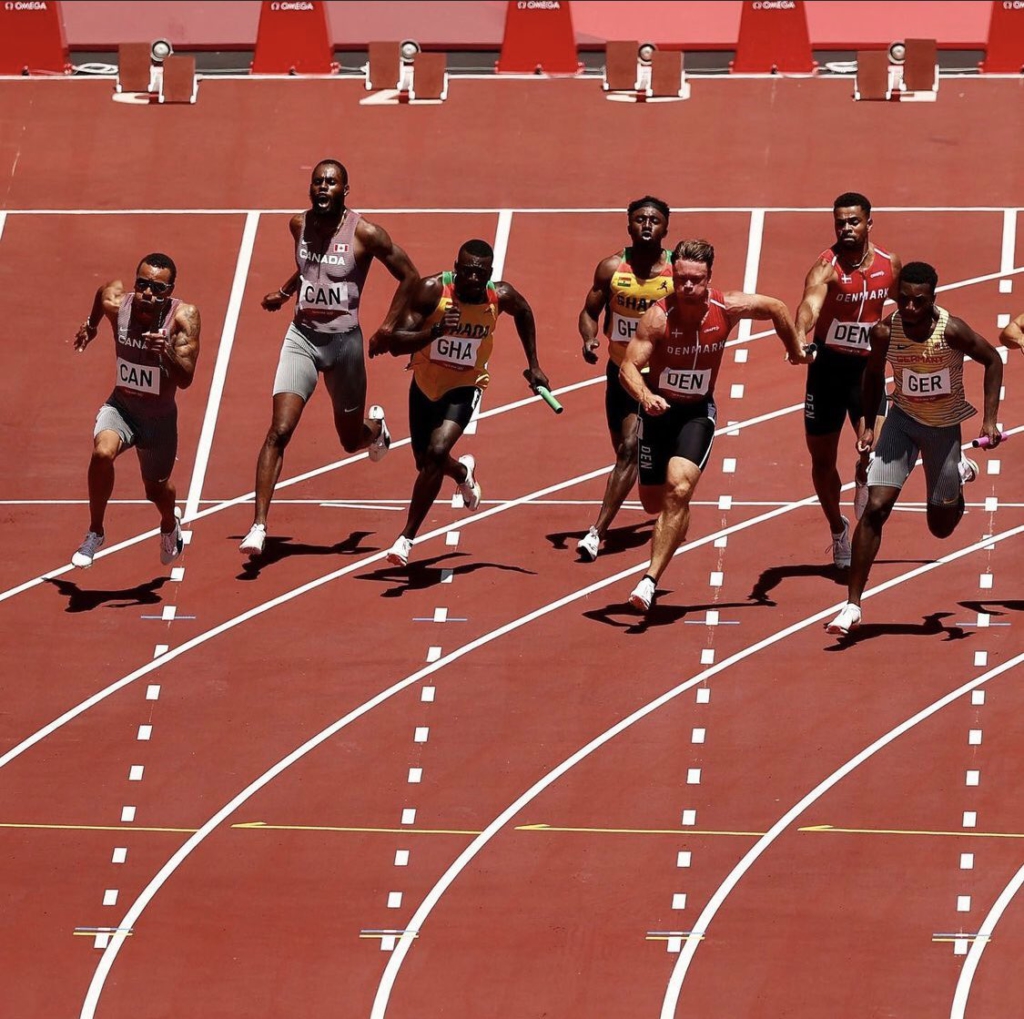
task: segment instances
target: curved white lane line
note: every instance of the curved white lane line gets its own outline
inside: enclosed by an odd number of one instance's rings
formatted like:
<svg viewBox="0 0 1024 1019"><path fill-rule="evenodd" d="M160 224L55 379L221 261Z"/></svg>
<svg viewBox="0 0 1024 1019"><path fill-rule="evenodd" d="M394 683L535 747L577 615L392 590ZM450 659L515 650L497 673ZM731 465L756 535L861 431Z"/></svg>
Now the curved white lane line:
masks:
<svg viewBox="0 0 1024 1019"><path fill-rule="evenodd" d="M1022 866L1000 894L985 918L969 951L959 975L950 1014L950 1019L964 1019L967 1004L976 971L989 940L1005 910L1024 883L1024 866Z"/></svg>
<svg viewBox="0 0 1024 1019"><path fill-rule="evenodd" d="M420 929L441 896L461 872L494 836L528 804L574 766L620 733L687 690L771 645L829 616L841 607L842 601L795 623L725 659L667 692L621 721L583 747L542 778L518 798L485 828L450 866L426 896L406 926L407 933L400 936L386 966L374 1000L370 1019L383 1019L398 972ZM1024 532L1023 525L949 554L932 563L926 564L866 591L863 597L869 598L998 542ZM704 931L714 913L708 915L709 904L693 929ZM700 940L692 939L686 943L691 955ZM785 826L781 820L771 831L777 833ZM758 844L766 848L771 840L766 836ZM669 1019L673 1013L663 1009L662 1018ZM744 859L756 860L752 850Z"/></svg>

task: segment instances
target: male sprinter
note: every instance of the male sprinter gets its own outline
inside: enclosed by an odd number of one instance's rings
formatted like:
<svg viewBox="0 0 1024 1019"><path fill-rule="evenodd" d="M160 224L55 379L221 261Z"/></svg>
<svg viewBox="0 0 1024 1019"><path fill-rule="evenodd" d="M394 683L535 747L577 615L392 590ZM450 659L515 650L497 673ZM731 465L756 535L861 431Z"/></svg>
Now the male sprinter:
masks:
<svg viewBox="0 0 1024 1019"><path fill-rule="evenodd" d="M128 293L119 278L98 288L91 311L79 329L74 342L75 350L83 352L96 337L100 321L105 317L113 329L116 363L115 387L96 417L93 449L88 471L90 528L71 560L76 568L89 568L105 539L104 514L114 486L116 457L129 448L136 447L146 496L160 511L160 560L165 566L176 560L184 547L175 507L176 489L170 478L177 453L177 390L188 388L193 381L200 343L200 316L197 308L172 297L176 276L175 262L163 253L147 254L137 267L133 289Z"/></svg>
<svg viewBox="0 0 1024 1019"><path fill-rule="evenodd" d="M382 408L373 405L366 416L366 374L359 318L360 297L372 260L379 260L399 283L383 326L392 326L420 277L406 253L392 241L386 231L344 205L349 189L347 169L340 163L327 158L313 169L309 193L311 209L290 219L290 230L294 241L297 270L280 289L264 296L261 307L274 313L296 295L294 317L285 335L274 385L272 421L257 461L254 521L239 550L252 558L264 550L269 505L282 468L284 452L321 374L332 403L335 428L343 448L350 453L366 447L371 460L380 461L388 450L390 439Z"/></svg>
<svg viewBox="0 0 1024 1019"><path fill-rule="evenodd" d="M640 498L646 512L659 515L653 532L651 561L646 573L628 597L632 607L647 613L654 601L657 583L674 554L685 539L689 523L689 504L709 457L715 431L716 408L713 394L728 335L740 319L771 320L793 363L806 363L811 356L801 347L787 306L776 298L733 291L725 292L709 287L715 252L711 244L704 240L684 240L672 252L674 294L647 310L626 350L620 377L625 390L639 401L638 453ZM640 374L644 367L650 367L649 375Z"/></svg>
<svg viewBox="0 0 1024 1019"><path fill-rule="evenodd" d="M920 453L924 465L927 493L927 525L935 537L947 538L957 526L964 512L963 484L977 478L978 466L961 454L961 423L978 412L964 399L963 364L965 355L984 365L984 409L981 432L993 449L1001 440L997 419L1003 366L998 352L964 322L935 304L937 273L928 263L911 262L901 270L896 301L898 310L872 329L870 353L863 376L864 406L871 406L883 389L887 359L894 372L893 406L882 427L868 476L869 494L867 507L854 533L852 563L847 604L827 626L827 632L844 636L861 624L861 597L881 542L882 530ZM864 421L857 449L870 451L876 439L868 421Z"/></svg>
<svg viewBox="0 0 1024 1019"><path fill-rule="evenodd" d="M878 404L868 408L861 405L861 380L868 353L868 337L872 326L880 320L886 298L893 297L901 260L871 242L871 204L864 195L848 191L835 199L833 213L836 244L822 252L806 277L804 294L795 319L799 343L806 344L808 335L814 338L816 357L808 368L804 418L806 444L812 460L812 482L831 530L834 566L848 569L851 557L849 520L840 513L841 480L837 468L837 454L844 418L859 432L865 414L870 415L872 428L884 413L884 390ZM855 471L854 513L859 520L867 500L867 451L860 456Z"/></svg>
<svg viewBox="0 0 1024 1019"><path fill-rule="evenodd" d="M474 456L467 454L454 461L450 452L468 424L490 380L487 366L492 350L497 319L502 312L512 315L528 362L524 375L531 388L550 385L537 360L534 318L528 302L508 282L491 282L494 252L489 244L476 238L461 245L452 272L439 273L420 281L398 330L381 329L370 343L370 357L389 352L395 356L412 354L409 411L411 442L418 471L405 527L386 556L390 564L406 567L416 534L440 490L444 475L454 479L468 511L474 512L480 505L481 490L476 478Z"/></svg>
<svg viewBox="0 0 1024 1019"><path fill-rule="evenodd" d="M582 561L594 561L608 529L637 479L636 431L638 402L624 390L618 377L626 348L647 308L673 292L671 253L662 246L668 231L670 208L663 200L646 196L630 203L627 210L627 228L631 245L602 260L596 268L593 283L579 317L578 327L583 342L582 355L590 365L598 362L600 316L605 315L604 334L608 341L605 401L606 417L616 461L607 483L602 504L596 521L576 546Z"/></svg>

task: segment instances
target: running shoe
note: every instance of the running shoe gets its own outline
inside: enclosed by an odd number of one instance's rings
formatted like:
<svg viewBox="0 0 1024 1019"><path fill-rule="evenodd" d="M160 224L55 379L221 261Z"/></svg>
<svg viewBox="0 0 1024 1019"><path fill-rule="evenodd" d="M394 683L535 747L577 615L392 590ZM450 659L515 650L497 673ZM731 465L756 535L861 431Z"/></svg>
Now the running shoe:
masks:
<svg viewBox="0 0 1024 1019"><path fill-rule="evenodd" d="M832 551L834 565L841 569L847 569L851 566L852 552L849 521L846 517L842 517L844 527L841 532L832 534Z"/></svg>
<svg viewBox="0 0 1024 1019"><path fill-rule="evenodd" d="M645 575L629 595L629 604L634 608L645 613L649 610L654 601L656 590L656 582L650 577Z"/></svg>
<svg viewBox="0 0 1024 1019"><path fill-rule="evenodd" d="M368 446L368 455L371 461L378 462L386 455L391 443L391 434L385 422L384 409L378 405L374 405L369 408L368 419L380 422L380 435Z"/></svg>
<svg viewBox="0 0 1024 1019"><path fill-rule="evenodd" d="M391 548L386 555L387 561L392 565L400 567L406 566L412 549L412 541L404 536L399 536L396 540Z"/></svg>
<svg viewBox="0 0 1024 1019"><path fill-rule="evenodd" d="M476 512L481 502L481 488L475 477L475 458L470 454L459 457L458 462L466 467L467 471L466 480L458 485L458 491L462 498L466 509L470 512Z"/></svg>
<svg viewBox="0 0 1024 1019"><path fill-rule="evenodd" d="M591 527L585 536L578 541L577 546L577 551L583 561L592 562L596 559L599 553L601 539L597 530L595 527Z"/></svg>
<svg viewBox="0 0 1024 1019"><path fill-rule="evenodd" d="M175 525L173 531L166 533L161 532L160 539L160 559L162 564L167 565L173 562L181 555L184 545L180 524L181 512L180 508L175 507Z"/></svg>
<svg viewBox="0 0 1024 1019"><path fill-rule="evenodd" d="M977 463L963 455L958 465L958 470L962 484L967 484L976 480L979 473L979 469Z"/></svg>
<svg viewBox="0 0 1024 1019"><path fill-rule="evenodd" d="M94 557L105 541L104 536L90 530L86 535L81 544L71 558L72 565L82 570L91 567Z"/></svg>
<svg viewBox="0 0 1024 1019"><path fill-rule="evenodd" d="M262 524L254 524L249 531L239 546L239 550L242 554L252 558L259 556L263 552L267 535L266 525Z"/></svg>
<svg viewBox="0 0 1024 1019"><path fill-rule="evenodd" d="M828 633L841 636L845 636L860 626L862 615L860 607L851 603L846 603L837 616L825 627Z"/></svg>

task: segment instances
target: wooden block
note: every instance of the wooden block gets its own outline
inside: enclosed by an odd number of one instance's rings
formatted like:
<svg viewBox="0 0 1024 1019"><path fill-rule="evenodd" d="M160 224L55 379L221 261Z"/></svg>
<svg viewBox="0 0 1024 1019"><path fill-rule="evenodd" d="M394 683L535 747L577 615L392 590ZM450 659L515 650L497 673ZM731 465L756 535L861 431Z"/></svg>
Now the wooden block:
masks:
<svg viewBox="0 0 1024 1019"><path fill-rule="evenodd" d="M366 86L368 90L394 89L399 87L400 71L400 44L396 42L370 42L367 49L369 55Z"/></svg>
<svg viewBox="0 0 1024 1019"><path fill-rule="evenodd" d="M195 58L191 56L179 55L170 55L163 62L163 71L160 95L160 103L190 103L195 102L196 91Z"/></svg>
<svg viewBox="0 0 1024 1019"><path fill-rule="evenodd" d="M934 91L936 87L937 43L935 39L906 39L905 43L906 51L903 72L904 88L909 91Z"/></svg>
<svg viewBox="0 0 1024 1019"><path fill-rule="evenodd" d="M412 99L444 99L447 91L446 71L447 67L447 54L434 52L428 53L421 52L416 55L413 62L413 79L410 94Z"/></svg>
<svg viewBox="0 0 1024 1019"><path fill-rule="evenodd" d="M651 96L656 97L678 96L681 88L683 67L683 51L656 50L652 56L651 73Z"/></svg>
<svg viewBox="0 0 1024 1019"><path fill-rule="evenodd" d="M857 52L856 93L859 100L885 100L890 97L889 80L889 53L883 49Z"/></svg>
<svg viewBox="0 0 1024 1019"><path fill-rule="evenodd" d="M606 42L606 55L604 89L612 91L636 91L638 70L637 53L639 46L639 41L610 41Z"/></svg>
<svg viewBox="0 0 1024 1019"><path fill-rule="evenodd" d="M118 48L118 73L115 89L119 92L150 92L152 76L151 47L150 43L121 43Z"/></svg>

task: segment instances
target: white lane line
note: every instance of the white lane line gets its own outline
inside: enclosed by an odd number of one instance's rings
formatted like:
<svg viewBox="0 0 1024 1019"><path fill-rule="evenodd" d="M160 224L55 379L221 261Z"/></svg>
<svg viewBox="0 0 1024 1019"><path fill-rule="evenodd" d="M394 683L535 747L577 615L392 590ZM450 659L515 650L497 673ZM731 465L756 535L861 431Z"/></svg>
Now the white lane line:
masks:
<svg viewBox="0 0 1024 1019"><path fill-rule="evenodd" d="M765 216L765 209L751 209L743 287L744 293L756 293L763 237ZM752 330L752 320L744 319L740 321L737 337L738 341L745 342L751 338Z"/></svg>
<svg viewBox="0 0 1024 1019"><path fill-rule="evenodd" d="M82 216L157 215L162 216L185 215L239 215L251 210L236 208L186 208L60 209L33 208L8 210L11 215L55 215ZM693 207L673 207L671 212L681 214L706 213L724 213L747 214L757 211L768 213L832 213L832 207L803 207L789 206L752 208L747 206ZM415 207L389 208L360 208L363 215L435 215L439 214L482 215L499 213L504 210L493 207L461 207L457 208ZM873 207L873 212L904 213L969 213L1006 212L1006 206ZM597 214L622 215L622 207L523 207L510 210L518 213L543 215L562 214ZM260 209L259 213L270 215L295 215L294 207ZM46 80L63 80L35 78L34 83ZM24 79L11 77L10 82ZM487 77L488 82L494 80L493 75Z"/></svg>
<svg viewBox="0 0 1024 1019"><path fill-rule="evenodd" d="M1003 226L1001 252L1001 276L1005 277L1012 271L1014 264L1016 247L1017 209L1003 209Z"/></svg>
<svg viewBox="0 0 1024 1019"><path fill-rule="evenodd" d="M839 602L783 629L745 648L666 692L622 720L581 748L539 780L511 804L485 828L448 868L426 896L406 926L409 934L401 937L380 981L369 1019L383 1019L398 972L418 932L441 896L486 844L532 801L577 764L637 722L647 717L686 691L739 662L809 626L826 619L845 603ZM981 542L975 543L885 582L865 592L863 598L870 598L986 547L987 542L1005 540L1024 532L1023 525ZM740 867L749 859L748 868L787 825L813 801L810 797L824 793L829 786L824 783L779 821L765 837L744 858L730 876L734 885L741 875ZM714 898L693 926L694 930L705 931L713 915ZM661 1019L674 1019L674 1004L667 1008L668 996ZM692 958L698 939L689 939L687 959ZM882 745L880 740L859 757L867 757ZM987 677L980 677L961 691L967 690ZM834 777L833 785L846 773L841 770ZM573 597L591 593L589 588ZM128 913L132 924L138 919ZM120 926L131 926L126 920ZM720 895L723 900L728 891Z"/></svg>
<svg viewBox="0 0 1024 1019"><path fill-rule="evenodd" d="M1023 653L944 696L894 728L874 742L826 778L787 812L746 854L718 888L694 924L694 929L706 932L717 911L740 879L766 850L805 810L864 762L904 734L978 686L998 676L1024 661ZM695 939L684 947L671 976L663 1003L660 1019L673 1019L688 968L699 945ZM900 583L914 575L982 549L983 545L975 544L904 576L895 578L874 591ZM1014 536L1024 528L1017 528L999 536L1000 540ZM408 927L419 929L414 916Z"/></svg>
<svg viewBox="0 0 1024 1019"><path fill-rule="evenodd" d="M498 213L498 220L495 237L492 276L494 280L502 280L508 250L510 233L513 215L513 209L501 209Z"/></svg>
<svg viewBox="0 0 1024 1019"><path fill-rule="evenodd" d="M2 239L4 228L5 226L7 213L4 211L0 211L0 239Z"/></svg>
<svg viewBox="0 0 1024 1019"><path fill-rule="evenodd" d="M258 212L247 212L224 324L219 345L204 418L199 439L193 471L184 511L183 522L190 522L196 514L205 479L228 368L242 304L260 217Z"/></svg>

